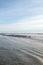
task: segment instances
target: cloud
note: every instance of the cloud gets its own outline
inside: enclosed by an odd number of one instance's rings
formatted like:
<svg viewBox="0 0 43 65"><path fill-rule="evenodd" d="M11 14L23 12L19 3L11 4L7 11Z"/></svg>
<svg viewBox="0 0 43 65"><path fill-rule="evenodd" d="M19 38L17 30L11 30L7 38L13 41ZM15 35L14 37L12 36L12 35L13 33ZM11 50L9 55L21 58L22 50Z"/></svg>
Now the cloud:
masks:
<svg viewBox="0 0 43 65"><path fill-rule="evenodd" d="M0 25L0 31L4 31L8 32L13 31L21 31L26 30L24 31L29 30L43 30L43 16L36 16L34 17L31 18L30 16L30 20L31 19L30 21L27 17L27 19L19 20L18 22L10 24L2 25Z"/></svg>
<svg viewBox="0 0 43 65"><path fill-rule="evenodd" d="M19 0L15 2L15 5L14 3L10 3L9 6L7 5L9 7L4 8L0 10L0 17L3 16L1 17L14 16L21 16L25 15L23 16L27 15L28 15L28 16L32 14L33 15L37 15L35 14L39 15L37 14L43 14L43 1L41 0L29 0L31 1L27 0L23 0L25 1L21 0L23 1ZM29 15L29 13L30 13L30 14Z"/></svg>

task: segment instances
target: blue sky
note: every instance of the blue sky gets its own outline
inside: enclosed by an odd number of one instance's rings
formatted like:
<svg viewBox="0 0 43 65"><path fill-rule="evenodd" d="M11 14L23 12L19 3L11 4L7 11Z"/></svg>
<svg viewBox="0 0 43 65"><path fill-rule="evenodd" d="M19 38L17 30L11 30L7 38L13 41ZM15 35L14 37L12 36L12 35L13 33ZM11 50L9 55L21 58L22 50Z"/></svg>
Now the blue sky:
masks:
<svg viewBox="0 0 43 65"><path fill-rule="evenodd" d="M0 32L43 32L43 0L0 0Z"/></svg>

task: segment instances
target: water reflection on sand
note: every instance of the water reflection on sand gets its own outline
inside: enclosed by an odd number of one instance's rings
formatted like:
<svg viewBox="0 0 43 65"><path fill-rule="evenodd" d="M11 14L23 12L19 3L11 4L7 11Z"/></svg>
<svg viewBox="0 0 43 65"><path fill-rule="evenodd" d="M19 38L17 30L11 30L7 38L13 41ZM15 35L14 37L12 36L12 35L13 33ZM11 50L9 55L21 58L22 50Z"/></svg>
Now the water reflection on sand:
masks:
<svg viewBox="0 0 43 65"><path fill-rule="evenodd" d="M13 37L0 36L0 65L43 65L43 43L39 41L38 42L36 38L36 40L32 39L21 38Z"/></svg>

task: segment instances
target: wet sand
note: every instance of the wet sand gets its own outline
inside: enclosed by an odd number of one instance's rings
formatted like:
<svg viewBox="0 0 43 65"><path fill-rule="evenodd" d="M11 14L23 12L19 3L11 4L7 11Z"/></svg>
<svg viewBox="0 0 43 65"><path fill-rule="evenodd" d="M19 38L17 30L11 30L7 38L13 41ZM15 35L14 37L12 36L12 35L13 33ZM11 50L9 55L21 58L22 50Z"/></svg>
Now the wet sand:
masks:
<svg viewBox="0 0 43 65"><path fill-rule="evenodd" d="M39 40L35 38L30 38L32 39L28 38L29 39L25 38L13 37L1 36L0 34L0 65L43 65L43 38L41 41L39 38Z"/></svg>

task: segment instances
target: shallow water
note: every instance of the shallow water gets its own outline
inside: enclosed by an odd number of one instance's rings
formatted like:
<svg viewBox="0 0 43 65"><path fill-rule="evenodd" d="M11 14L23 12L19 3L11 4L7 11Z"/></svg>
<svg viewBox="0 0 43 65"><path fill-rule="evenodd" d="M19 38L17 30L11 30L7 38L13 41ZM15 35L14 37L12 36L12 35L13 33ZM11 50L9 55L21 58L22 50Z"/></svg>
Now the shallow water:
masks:
<svg viewBox="0 0 43 65"><path fill-rule="evenodd" d="M12 37L0 36L0 65L43 65L43 41L42 43L39 39L39 42L36 38L36 40L34 39L30 39L22 38Z"/></svg>

